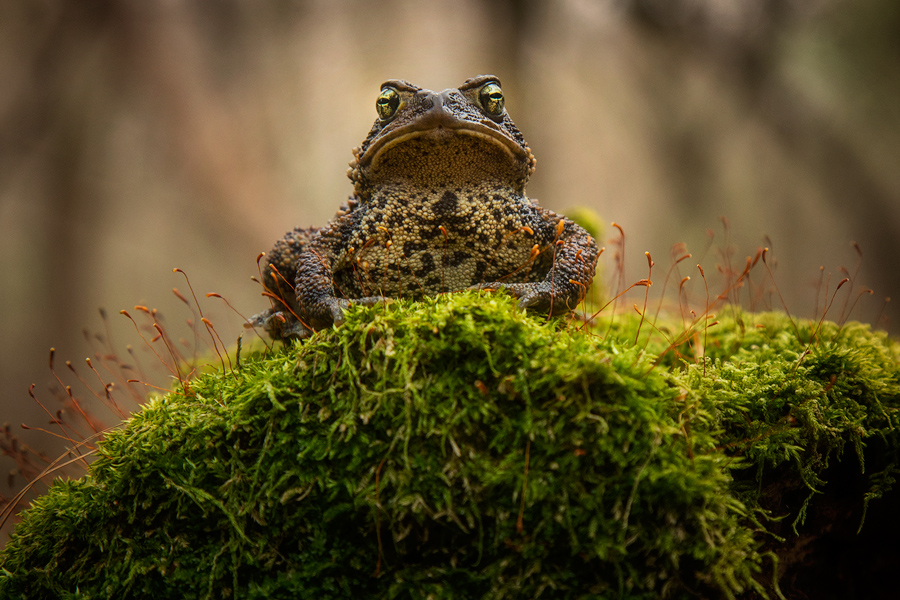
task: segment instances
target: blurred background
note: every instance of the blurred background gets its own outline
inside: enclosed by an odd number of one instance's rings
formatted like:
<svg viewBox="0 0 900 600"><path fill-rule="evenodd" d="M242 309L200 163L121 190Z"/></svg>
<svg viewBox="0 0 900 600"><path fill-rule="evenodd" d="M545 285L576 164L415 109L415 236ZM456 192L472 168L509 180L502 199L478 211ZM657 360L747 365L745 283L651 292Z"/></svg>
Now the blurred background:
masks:
<svg viewBox="0 0 900 600"><path fill-rule="evenodd" d="M170 288L188 289L173 267L187 271L198 295L217 291L247 316L267 306L252 278L257 255L294 226L324 225L351 191L345 172L351 148L361 142L375 117L374 102L382 80L401 77L436 91L491 72L502 79L508 108L540 162L527 192L551 210L588 206L626 231L626 281L646 276L645 250L665 269L673 244L684 242L699 261L712 229L738 264L765 244L777 259L776 280L792 313L809 316L821 311L819 277L831 275L831 288L847 268L856 285L874 289L852 316L900 332L900 4L893 0L449 0L146 1L82 0L78 2L21 0L0 4L0 421L43 425L48 420L26 391L32 382L39 397L50 398L49 347L78 366L96 351L82 331L105 332L98 308L108 309L110 334L118 348L142 344L120 311L141 304L158 308L174 323L191 316ZM240 318L217 302L203 302L222 338L231 343L241 331ZM611 251L601 259L612 274ZM727 240L719 217L729 220ZM705 268L715 268L712 250Z"/></svg>

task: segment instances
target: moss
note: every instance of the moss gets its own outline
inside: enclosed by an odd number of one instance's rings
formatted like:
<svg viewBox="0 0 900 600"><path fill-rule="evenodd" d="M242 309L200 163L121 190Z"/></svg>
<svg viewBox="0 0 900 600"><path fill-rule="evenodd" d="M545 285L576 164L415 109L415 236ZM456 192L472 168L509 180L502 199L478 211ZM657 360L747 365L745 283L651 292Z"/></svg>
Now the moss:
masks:
<svg viewBox="0 0 900 600"><path fill-rule="evenodd" d="M776 596L774 563L787 533L775 531L785 515L799 528L825 485L830 465L852 453L869 477L853 498L860 506L889 492L897 466L900 387L897 344L859 325L808 324L796 331L784 315L733 315L705 333L705 359L659 367L655 355L633 344L638 321L619 319L614 335L599 335L560 320L550 322L518 311L505 295L464 294L350 310L345 325L269 355L242 356L240 370L201 376L188 389L155 399L103 442L87 475L76 481L59 481L27 511L0 558L0 598L225 598L330 597L442 598L731 597L749 593ZM662 352L667 344L653 340L648 347Z"/></svg>
<svg viewBox="0 0 900 600"><path fill-rule="evenodd" d="M722 430L718 441L740 459L742 467L756 470L752 482L758 486L765 481L764 471L788 465L809 493L794 513L793 528L802 523L809 500L822 489L824 474L833 460L841 460L849 448L865 473L865 447L873 442L878 449L876 469L871 468L865 502L882 496L886 489L884 484L896 468L900 421L900 345L888 339L885 333L870 331L868 326L853 322L842 327L830 322L801 322L795 325L783 312L725 318L710 338L707 361L700 365L690 365L681 377L701 407L701 412L713 418L712 426ZM759 486L752 502L761 500Z"/></svg>

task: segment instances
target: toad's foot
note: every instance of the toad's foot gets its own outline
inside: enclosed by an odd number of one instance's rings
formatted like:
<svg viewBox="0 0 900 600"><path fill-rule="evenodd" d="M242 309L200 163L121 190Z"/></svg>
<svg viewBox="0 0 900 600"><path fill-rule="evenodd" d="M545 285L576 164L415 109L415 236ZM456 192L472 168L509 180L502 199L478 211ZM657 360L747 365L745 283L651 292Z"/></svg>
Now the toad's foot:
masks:
<svg viewBox="0 0 900 600"><path fill-rule="evenodd" d="M252 316L244 325L245 328L255 328L260 327L264 329L271 338L276 340L280 339L284 340L291 339L304 339L312 335L313 330L301 322L289 312L278 311L271 309L267 310Z"/></svg>
<svg viewBox="0 0 900 600"><path fill-rule="evenodd" d="M311 336L315 331L326 328L332 325L342 325L345 321L344 310L354 304L369 306L384 302L389 302L390 298L379 296L373 296L349 300L337 298L331 298L321 304L319 312L323 316L318 319L309 319L308 322L303 322L289 312L270 309L254 315L244 324L244 328L263 328L272 339L305 339Z"/></svg>
<svg viewBox="0 0 900 600"><path fill-rule="evenodd" d="M344 311L350 306L356 304L363 306L373 306L377 304L389 302L392 299L382 296L372 296L368 297L358 298L350 300L337 298L333 297L324 302L325 312L330 313L333 325L341 325L345 322Z"/></svg>
<svg viewBox="0 0 900 600"><path fill-rule="evenodd" d="M555 286L545 281L526 283L511 283L495 282L476 285L469 288L475 290L498 290L502 289L519 299L518 306L522 309L530 309L539 312L552 315L560 315L571 311L580 301L580 294L573 295L569 289L560 289L561 286Z"/></svg>

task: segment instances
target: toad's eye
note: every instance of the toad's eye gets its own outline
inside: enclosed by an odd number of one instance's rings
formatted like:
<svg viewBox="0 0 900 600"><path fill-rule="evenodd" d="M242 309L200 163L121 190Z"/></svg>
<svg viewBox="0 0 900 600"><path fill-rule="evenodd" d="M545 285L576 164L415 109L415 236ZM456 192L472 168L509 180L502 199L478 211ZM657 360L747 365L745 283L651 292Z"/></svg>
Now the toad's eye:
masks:
<svg viewBox="0 0 900 600"><path fill-rule="evenodd" d="M376 108L379 118L384 119L388 119L395 115L400 103L400 96L396 89L390 87L386 87L381 92L376 101Z"/></svg>
<svg viewBox="0 0 900 600"><path fill-rule="evenodd" d="M495 83L489 83L480 89L479 96L479 100L482 106L487 113L492 116L500 116L504 110L505 102L502 91L499 85Z"/></svg>

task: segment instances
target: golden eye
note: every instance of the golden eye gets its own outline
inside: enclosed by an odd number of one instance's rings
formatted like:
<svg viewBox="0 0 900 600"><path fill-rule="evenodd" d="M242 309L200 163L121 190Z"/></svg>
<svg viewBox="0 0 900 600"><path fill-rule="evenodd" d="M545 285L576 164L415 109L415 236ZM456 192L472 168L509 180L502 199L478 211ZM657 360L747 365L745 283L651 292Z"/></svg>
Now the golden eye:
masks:
<svg viewBox="0 0 900 600"><path fill-rule="evenodd" d="M481 88L479 95L479 100L482 106L487 113L492 116L500 116L504 110L505 102L502 91L499 85L495 83L490 83Z"/></svg>
<svg viewBox="0 0 900 600"><path fill-rule="evenodd" d="M384 119L388 119L395 115L400 103L400 96L396 89L390 87L386 87L381 92L376 101L376 108L379 118Z"/></svg>

